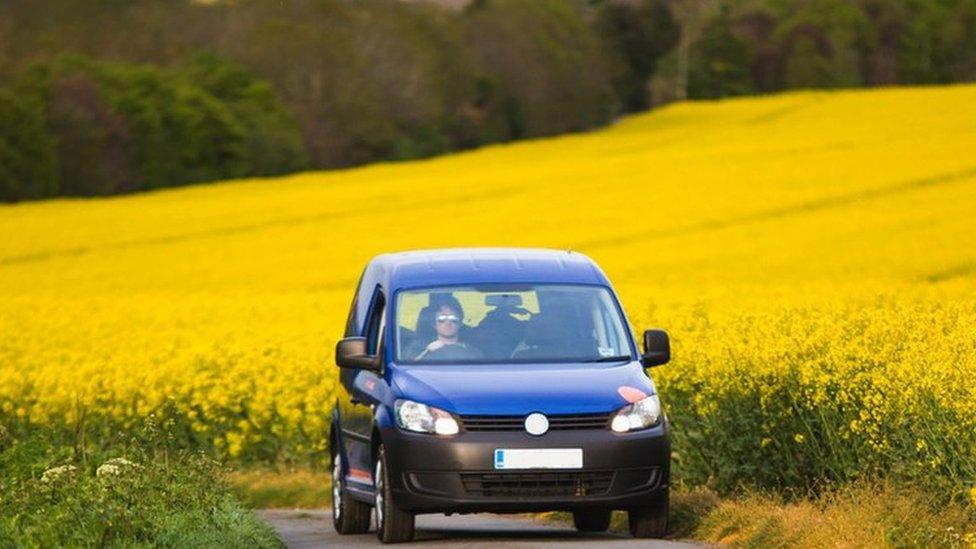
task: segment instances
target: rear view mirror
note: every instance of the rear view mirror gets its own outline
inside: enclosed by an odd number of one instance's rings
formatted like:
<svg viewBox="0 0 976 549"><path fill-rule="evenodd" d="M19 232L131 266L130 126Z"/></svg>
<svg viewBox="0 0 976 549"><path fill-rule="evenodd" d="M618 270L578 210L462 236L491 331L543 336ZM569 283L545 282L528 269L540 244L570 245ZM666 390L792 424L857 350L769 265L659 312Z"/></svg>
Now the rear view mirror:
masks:
<svg viewBox="0 0 976 549"><path fill-rule="evenodd" d="M651 367L666 364L670 359L670 347L669 336L664 330L656 329L649 329L644 332L643 338L644 348L644 353L640 359L644 367Z"/></svg>
<svg viewBox="0 0 976 549"><path fill-rule="evenodd" d="M366 354L367 346L365 337L348 337L338 341L336 345L335 358L336 364L341 368L353 368L374 371L380 371L381 367L381 362L380 357Z"/></svg>
<svg viewBox="0 0 976 549"><path fill-rule="evenodd" d="M490 294L485 297L485 301L486 305L504 308L509 307L513 308L517 307L521 307L523 303L521 295L515 294Z"/></svg>

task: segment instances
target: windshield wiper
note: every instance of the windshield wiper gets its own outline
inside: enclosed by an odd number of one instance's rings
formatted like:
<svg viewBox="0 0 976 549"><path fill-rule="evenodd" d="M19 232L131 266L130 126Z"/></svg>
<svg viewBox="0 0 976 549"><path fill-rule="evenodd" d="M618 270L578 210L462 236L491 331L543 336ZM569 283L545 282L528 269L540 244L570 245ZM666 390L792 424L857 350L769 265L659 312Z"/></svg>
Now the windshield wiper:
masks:
<svg viewBox="0 0 976 549"><path fill-rule="evenodd" d="M629 361L633 358L629 355L620 355L616 356L611 356L585 360L582 362L589 363L612 362L618 362Z"/></svg>

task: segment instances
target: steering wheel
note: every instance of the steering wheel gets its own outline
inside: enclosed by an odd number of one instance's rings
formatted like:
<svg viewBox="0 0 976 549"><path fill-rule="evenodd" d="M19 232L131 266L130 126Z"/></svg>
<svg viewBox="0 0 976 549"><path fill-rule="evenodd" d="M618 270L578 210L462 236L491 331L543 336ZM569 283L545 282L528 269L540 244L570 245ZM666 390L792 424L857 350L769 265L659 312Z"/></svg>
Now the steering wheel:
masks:
<svg viewBox="0 0 976 549"><path fill-rule="evenodd" d="M424 357L436 360L450 360L476 358L476 354L466 347L456 344L449 344L429 352Z"/></svg>

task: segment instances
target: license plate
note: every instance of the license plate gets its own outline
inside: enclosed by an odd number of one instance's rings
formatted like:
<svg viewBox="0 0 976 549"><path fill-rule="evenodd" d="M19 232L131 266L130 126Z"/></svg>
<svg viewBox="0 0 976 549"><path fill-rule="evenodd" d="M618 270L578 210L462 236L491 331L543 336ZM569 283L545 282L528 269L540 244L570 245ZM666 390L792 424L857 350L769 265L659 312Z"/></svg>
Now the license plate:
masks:
<svg viewBox="0 0 976 549"><path fill-rule="evenodd" d="M579 448L571 449L496 449L494 455L494 469L580 469L583 465L583 451Z"/></svg>

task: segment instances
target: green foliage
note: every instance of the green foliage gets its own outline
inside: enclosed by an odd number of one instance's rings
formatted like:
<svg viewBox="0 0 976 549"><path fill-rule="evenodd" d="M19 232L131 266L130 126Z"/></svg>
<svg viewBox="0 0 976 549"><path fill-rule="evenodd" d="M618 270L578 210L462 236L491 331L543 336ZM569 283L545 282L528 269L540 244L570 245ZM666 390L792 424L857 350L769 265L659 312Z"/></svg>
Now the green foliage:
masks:
<svg viewBox="0 0 976 549"><path fill-rule="evenodd" d="M731 13L727 6L723 6L719 15L709 23L702 36L695 46L689 71L688 96L694 98L713 98L754 93L755 89L750 71L750 63L754 53L748 41L733 32Z"/></svg>
<svg viewBox="0 0 976 549"><path fill-rule="evenodd" d="M242 67L232 64L213 54L201 54L195 58L188 68L188 79L223 104L240 124L246 137L244 155L249 165L247 175L273 175L298 170L305 166L307 160L297 125L268 82L259 79Z"/></svg>
<svg viewBox="0 0 976 549"><path fill-rule="evenodd" d="M570 4L555 0L528 2L512 0L492 0L474 5L463 14L464 34L474 38L469 45L485 79L480 90L485 96L481 98L490 137L504 140L582 130L607 121L613 107L612 90L602 70L599 47L588 31L579 12Z"/></svg>
<svg viewBox="0 0 976 549"><path fill-rule="evenodd" d="M776 38L780 43L785 56L784 84L788 88L813 87L847 87L863 84L860 64L865 51L873 40L871 34L873 30L863 12L858 6L843 0L809 0L797 11L782 21L776 33Z"/></svg>
<svg viewBox="0 0 976 549"><path fill-rule="evenodd" d="M690 97L716 97L803 87L824 88L875 85L941 83L976 80L976 0L902 1L880 0L803 0L795 2L776 0L724 0L704 22L701 35L694 44L688 85Z"/></svg>
<svg viewBox="0 0 976 549"><path fill-rule="evenodd" d="M43 169L34 176L1 174L0 199L13 200L62 194L111 194L225 177L280 174L308 167L329 168L386 160L417 158L502 141L583 130L605 123L620 113L644 110L651 104L649 80L656 79L658 101L675 96L678 60L673 51L683 31L690 42L686 91L689 98L711 98L796 88L957 82L976 80L976 0L686 0L476 0L457 10L432 2L349 2L313 0L212 2L140 0L14 0L0 3L0 71L11 75L37 62L51 69L42 116L50 137L38 140L26 127L14 153L7 133L0 141L8 171ZM56 58L75 53L106 62L77 63L69 70ZM17 119L24 123L36 108L17 105ZM0 115L14 116L8 104Z"/></svg>
<svg viewBox="0 0 976 549"><path fill-rule="evenodd" d="M51 196L57 193L57 160L53 142L45 130L42 112L38 106L31 102L22 100L8 91L0 90L0 199L6 198L14 200L37 197Z"/></svg>
<svg viewBox="0 0 976 549"><path fill-rule="evenodd" d="M431 3L289 1L287 5L271 2L158 2L151 0L88 3L83 10L76 0L37 0L0 5L0 20L13 19L23 23L11 31L10 48L0 48L0 64L24 65L35 59L48 60L68 52L173 67L188 64L189 81L215 97L249 135L244 141L249 174L273 174L306 167L337 167L379 160L424 157L492 142L587 129L610 120L618 105L606 71L604 55L587 24L587 8L560 0L490 0L452 11ZM211 176L194 169L187 175L175 168L166 144L153 137L132 147L167 152L137 161L140 188L159 187L161 178L178 181ZM155 133L151 110L141 108L152 92L170 99L173 91L159 85L127 101L148 134ZM200 161L229 161L219 172L238 172L237 165L225 155L201 156ZM290 126L296 126L302 137L299 144ZM219 113L195 101L213 116ZM200 58L198 51L214 52ZM287 116L277 107L287 105ZM144 134L133 130L133 139Z"/></svg>
<svg viewBox="0 0 976 549"><path fill-rule="evenodd" d="M680 32L679 26L664 0L646 0L636 3L607 0L597 8L594 27L608 53L614 90L622 103L624 112L635 112L649 108L648 81L656 69L658 60L678 43Z"/></svg>
<svg viewBox="0 0 976 549"><path fill-rule="evenodd" d="M56 170L55 185L61 195L105 195L224 178L281 173L304 167L305 157L297 127L268 84L240 68L212 56L200 57L187 68L163 69L149 66L98 62L79 56L64 56L52 62L34 64L12 85L24 105L41 105L33 111L9 101L23 121L31 112L40 112L41 130L35 120L34 132L44 134L53 144L54 154L34 155L48 171ZM26 189L5 188L0 198L12 200L53 195L52 185L40 176L24 177L33 187ZM17 130L17 139L30 139L30 128ZM15 150L30 151L30 141Z"/></svg>
<svg viewBox="0 0 976 549"><path fill-rule="evenodd" d="M158 532L152 542L143 544L147 546L177 549L187 547L227 547L231 548L282 547L282 543L270 526L231 498L224 496L209 512L189 511L172 514L162 521ZM127 543L126 546L136 545Z"/></svg>
<svg viewBox="0 0 976 549"><path fill-rule="evenodd" d="M105 195L133 188L132 164L128 152L132 146L132 134L127 120L109 103L95 74L85 68L80 60L66 59L62 66L33 67L19 87L18 93L33 97L44 105L46 130L56 144L58 175L57 179L60 194L73 195Z"/></svg>
<svg viewBox="0 0 976 549"><path fill-rule="evenodd" d="M0 467L4 472L0 481L0 545L7 547L204 547L211 546L240 547L279 547L280 543L271 529L233 499L216 463L202 455L173 450L166 431L149 419L140 442L132 441L104 449L86 447L82 439L67 445L59 434L33 430L15 435L0 429Z"/></svg>
<svg viewBox="0 0 976 549"><path fill-rule="evenodd" d="M900 4L904 6L898 13L897 68L899 81L904 82L922 83L926 82L939 83L976 80L976 0L908 0Z"/></svg>

